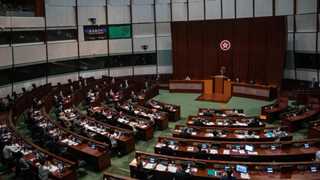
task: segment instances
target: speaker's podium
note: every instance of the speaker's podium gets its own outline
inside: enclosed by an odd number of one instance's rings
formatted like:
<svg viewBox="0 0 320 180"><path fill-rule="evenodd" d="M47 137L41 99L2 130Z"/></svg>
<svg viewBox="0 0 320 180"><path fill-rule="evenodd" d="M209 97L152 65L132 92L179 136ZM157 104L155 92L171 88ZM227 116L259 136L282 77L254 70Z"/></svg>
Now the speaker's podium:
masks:
<svg viewBox="0 0 320 180"><path fill-rule="evenodd" d="M223 102L225 103L229 101L232 95L231 94L231 81L225 76L221 75L217 75L215 76L211 76L211 79L212 87L206 87L203 89L207 89L207 90L204 90L202 95L197 98L197 100L209 101L218 102ZM210 86L210 84L206 84L206 82L204 86ZM209 90L208 89L212 89L211 91L207 91Z"/></svg>

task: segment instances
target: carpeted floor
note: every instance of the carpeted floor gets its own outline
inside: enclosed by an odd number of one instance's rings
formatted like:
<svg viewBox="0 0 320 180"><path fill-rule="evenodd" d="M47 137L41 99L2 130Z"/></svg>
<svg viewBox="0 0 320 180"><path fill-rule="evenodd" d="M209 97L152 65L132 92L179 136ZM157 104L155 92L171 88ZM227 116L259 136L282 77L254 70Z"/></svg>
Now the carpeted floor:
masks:
<svg viewBox="0 0 320 180"><path fill-rule="evenodd" d="M168 103L176 104L181 106L181 120L177 122L169 124L169 129L162 131L155 131L153 140L147 141L138 141L136 144L136 150L139 151L149 152L153 152L154 146L159 136L171 136L171 131L176 124L185 124L186 118L190 115L196 115L199 107L208 108L235 108L244 109L247 116L259 115L261 106L263 106L272 103L272 102L263 101L245 98L233 97L227 104L209 102L199 101L194 101L200 94L173 93L170 93L165 90L161 90L159 95L153 99ZM121 175L130 176L129 163L133 160L134 156L134 152L122 157L113 157L111 161L112 165L106 171L117 174ZM88 175L79 179L84 180L102 179L102 173L88 171ZM301 130L294 134L294 139L299 139L304 138L305 130ZM23 131L24 128L19 128ZM23 125L19 126L23 127Z"/></svg>

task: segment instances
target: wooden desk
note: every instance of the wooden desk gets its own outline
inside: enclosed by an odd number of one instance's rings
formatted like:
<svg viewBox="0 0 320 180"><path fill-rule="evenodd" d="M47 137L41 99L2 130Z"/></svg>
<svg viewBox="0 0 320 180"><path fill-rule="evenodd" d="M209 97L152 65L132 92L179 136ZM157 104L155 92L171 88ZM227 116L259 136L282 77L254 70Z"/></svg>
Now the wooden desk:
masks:
<svg viewBox="0 0 320 180"><path fill-rule="evenodd" d="M275 103L261 107L261 115L265 116L267 121L271 120L278 119L280 118L280 114L285 111L288 107L288 98L280 97Z"/></svg>
<svg viewBox="0 0 320 180"><path fill-rule="evenodd" d="M242 130L231 128L220 128L219 130L216 128L205 128L192 126L188 126L188 128L185 126L180 125L176 125L175 128L172 133L174 138L175 137L192 139L205 140L230 141L239 141L237 142L246 141L250 142L263 141L274 141L278 140L283 141L287 141L292 140L292 135L283 131L284 134L283 134L279 137L266 136L265 131L273 130L275 128L267 129L255 128L250 129L250 131L255 133L255 136L244 136L236 132L248 132L248 129L244 130L242 128ZM186 129L191 129L191 133L184 133L185 128ZM216 135L212 134L214 133L218 134Z"/></svg>
<svg viewBox="0 0 320 180"><path fill-rule="evenodd" d="M138 177L141 179L145 179L149 175L153 175L154 179L174 179L178 178L185 179L185 178L201 180L220 179L225 167L231 168L236 179L242 179L240 173L236 171L236 166L241 165L248 169L248 174L251 179L266 179L270 178L275 179L280 179L287 178L295 180L308 179L315 180L320 178L320 171L312 172L311 173L310 168L315 166L319 166L319 162L314 161L294 162L248 162L226 161L207 160L203 160L188 158L182 158L171 156L160 155L149 153L136 152L136 157L130 164L130 171L131 177ZM168 165L165 165L165 170L160 170L159 167L160 163L170 164L176 167L175 171L169 171ZM184 164L190 164L190 167L197 170L186 173L187 166ZM216 171L212 175L208 175L208 171ZM272 168L273 172L267 172L267 168ZM150 162L150 159L155 159L154 163Z"/></svg>
<svg viewBox="0 0 320 180"><path fill-rule="evenodd" d="M187 125L190 126L206 127L215 128L232 128L236 129L237 128L242 129L246 129L246 128L250 129L255 128L264 128L265 124L258 120L251 120L255 118L256 117L220 117L222 116L217 117L199 116L189 116L187 121ZM253 122L250 121L255 121Z"/></svg>
<svg viewBox="0 0 320 180"><path fill-rule="evenodd" d="M238 142L208 141L188 139L169 137L159 137L156 145L155 146L155 153L160 154L173 156L195 158L200 159L237 161L256 162L265 162L274 161L278 162L303 161L310 161L314 159L316 152L320 150L320 139L314 139L297 141L275 142ZM252 147L253 151L249 151L244 148L249 145ZM203 143L206 145L204 149L202 147ZM304 147L307 143L308 147Z"/></svg>
<svg viewBox="0 0 320 180"><path fill-rule="evenodd" d="M51 153L48 151L42 148L31 142L31 141L20 134L15 127L14 124L12 117L12 111L11 109L9 113L1 113L0 116L0 129L5 130L0 132L5 132L10 133L10 139L5 139L8 141L19 144L21 147L25 147L26 149L31 150L32 153L26 154L22 157L27 161L31 162L32 170L37 173L38 169L36 164L39 162L34 153L41 152L45 155L45 160L54 163L60 162L63 163L64 167L64 171L62 172L58 171L50 172L49 176L53 179L68 180L73 180L77 179L77 176L75 171L76 165L76 163ZM4 140L4 134L0 134L1 135L1 139ZM9 136L6 137L9 138Z"/></svg>
<svg viewBox="0 0 320 180"><path fill-rule="evenodd" d="M319 138L320 136L320 125L315 125L317 126L312 126L309 128L308 137L309 138Z"/></svg>
<svg viewBox="0 0 320 180"><path fill-rule="evenodd" d="M137 104L132 104L133 108L134 109L130 109L129 107L129 103L127 102L125 102L118 107L117 107L119 110L124 111L130 114L131 115L138 117L150 119L149 115L153 115L158 114L155 116L157 116L154 120L157 128L158 128L161 130L167 129L168 127L168 114L165 112L158 111L154 111L151 109L141 106Z"/></svg>
<svg viewBox="0 0 320 180"><path fill-rule="evenodd" d="M305 108L304 112L293 113L293 114L286 116L285 117L281 119L281 123L286 126L288 126L290 132L297 130L301 124L315 119L319 114L320 112L320 106L318 105L313 105L313 106L307 109Z"/></svg>
<svg viewBox="0 0 320 180"><path fill-rule="evenodd" d="M100 126L104 128L108 133L113 134L112 132L116 132L121 134L122 135L116 138L118 145L118 147L116 147L117 152L116 153L123 155L127 154L135 150L135 142L133 134L133 132L129 130L109 125L102 122L96 121L92 119L89 117L85 116L85 119L90 121L94 121L94 123L96 123ZM105 139L109 139L110 138L106 135L101 134Z"/></svg>
<svg viewBox="0 0 320 180"><path fill-rule="evenodd" d="M204 86L204 82L201 80L170 80L169 83L169 88L170 92L174 92L189 93L202 93L203 91Z"/></svg>
<svg viewBox="0 0 320 180"><path fill-rule="evenodd" d="M103 180L139 180L134 178L124 176L118 175L112 173L106 172L104 172L103 175Z"/></svg>
<svg viewBox="0 0 320 180"><path fill-rule="evenodd" d="M251 84L241 82L232 82L232 96L236 96L249 98L265 100L271 101L277 97L277 87L272 85Z"/></svg>
<svg viewBox="0 0 320 180"><path fill-rule="evenodd" d="M198 115L203 116L217 117L221 116L230 117L238 116L243 117L245 116L244 111L243 109L221 109L205 108L199 108L198 111Z"/></svg>
<svg viewBox="0 0 320 180"><path fill-rule="evenodd" d="M171 121L175 122L179 120L181 115L181 110L180 106L166 103L160 102L152 99L152 100L147 101L144 105L149 108L153 108L159 110L159 111L163 111L167 113L168 113L168 117L169 121Z"/></svg>

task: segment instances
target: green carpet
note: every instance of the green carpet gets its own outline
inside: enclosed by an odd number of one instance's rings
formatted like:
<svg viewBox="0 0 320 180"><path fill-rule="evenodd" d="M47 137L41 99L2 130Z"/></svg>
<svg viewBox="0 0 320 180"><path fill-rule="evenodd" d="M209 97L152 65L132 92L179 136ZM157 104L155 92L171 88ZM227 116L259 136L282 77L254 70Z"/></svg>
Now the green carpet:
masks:
<svg viewBox="0 0 320 180"><path fill-rule="evenodd" d="M174 93L170 93L166 90L161 90L159 95L154 98L155 99L167 103L176 104L181 106L181 120L177 122L169 124L169 129L162 131L155 131L153 140L146 141L138 141L135 146L137 151L152 152L154 151L154 146L159 136L171 136L171 132L176 124L186 124L186 118L190 115L196 115L199 108L231 108L244 109L245 113L249 116L259 115L261 107L262 106L272 103L272 102L243 98L238 97L234 97L227 103L218 103L199 101L194 100L201 94ZM106 171L116 174L130 176L129 163L133 160L134 156L134 152L122 157L113 157L111 160L111 166ZM102 179L102 173L88 171L88 175L78 179L85 180ZM306 130L304 129L294 134L294 138L297 139L305 138ZM18 129L26 134L27 134L23 129L27 127L19 124L20 128ZM278 124L277 120L274 124Z"/></svg>

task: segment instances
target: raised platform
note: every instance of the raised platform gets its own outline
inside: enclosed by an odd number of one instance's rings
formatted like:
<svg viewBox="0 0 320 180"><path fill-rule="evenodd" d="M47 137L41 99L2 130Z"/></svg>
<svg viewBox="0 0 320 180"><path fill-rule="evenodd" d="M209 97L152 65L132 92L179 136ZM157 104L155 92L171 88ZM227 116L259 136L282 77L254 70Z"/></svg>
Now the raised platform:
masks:
<svg viewBox="0 0 320 180"><path fill-rule="evenodd" d="M222 94L203 94L201 95L195 100L204 101L216 102L227 103L231 98L231 96L226 95Z"/></svg>

